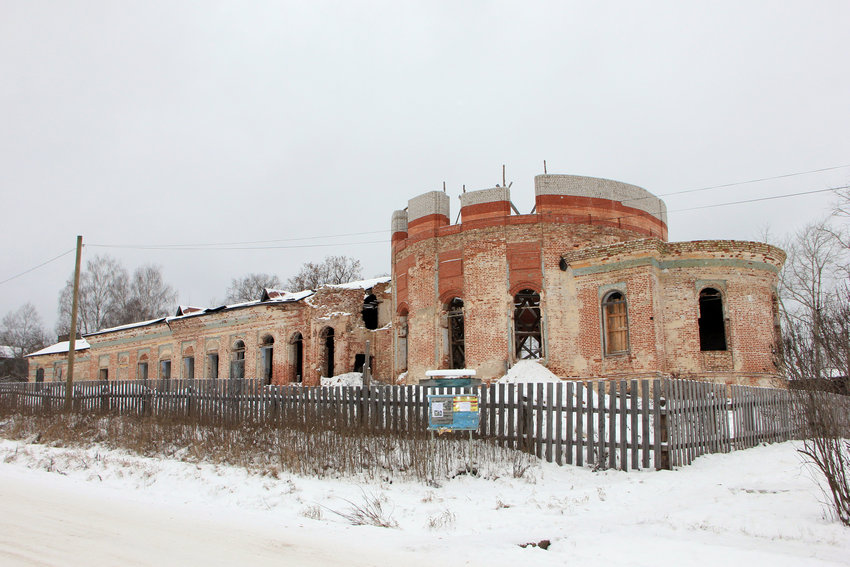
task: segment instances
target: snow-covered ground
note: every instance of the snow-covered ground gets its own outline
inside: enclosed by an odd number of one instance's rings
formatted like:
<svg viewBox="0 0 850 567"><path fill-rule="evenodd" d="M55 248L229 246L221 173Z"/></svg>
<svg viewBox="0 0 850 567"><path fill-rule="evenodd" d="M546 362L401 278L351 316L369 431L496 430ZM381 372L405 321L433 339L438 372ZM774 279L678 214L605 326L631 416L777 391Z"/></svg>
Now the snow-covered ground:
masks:
<svg viewBox="0 0 850 567"><path fill-rule="evenodd" d="M0 440L0 565L391 565L568 565L764 565L850 565L850 531L825 517L821 494L790 443L700 458L692 466L674 471L621 473L542 464L519 479L508 476L491 481L462 475L435 488L412 482L321 480L281 474L278 478L248 474L240 468L145 458L118 451L55 448ZM337 515L376 497L386 517L398 527L353 526ZM548 550L519 544L551 540Z"/></svg>

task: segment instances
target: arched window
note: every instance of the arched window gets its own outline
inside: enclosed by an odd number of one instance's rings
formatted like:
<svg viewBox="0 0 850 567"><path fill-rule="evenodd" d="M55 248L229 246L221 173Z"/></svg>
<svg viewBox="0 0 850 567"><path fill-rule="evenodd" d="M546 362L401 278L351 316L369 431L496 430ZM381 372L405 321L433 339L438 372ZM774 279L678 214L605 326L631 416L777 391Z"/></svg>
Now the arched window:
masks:
<svg viewBox="0 0 850 567"><path fill-rule="evenodd" d="M602 303L603 321L604 351L606 355L618 354L627 352L629 348L628 318L626 297L620 291L615 291L606 295Z"/></svg>
<svg viewBox="0 0 850 567"><path fill-rule="evenodd" d="M723 351L727 350L726 334L722 294L715 288L704 288L699 295L699 318L698 322L701 351Z"/></svg>
<svg viewBox="0 0 850 567"><path fill-rule="evenodd" d="M397 368L399 372L403 372L407 370L408 362L408 313L406 309L400 312L398 319L397 340Z"/></svg>
<svg viewBox="0 0 850 567"><path fill-rule="evenodd" d="M449 356L449 364L450 368L457 369L465 368L465 351L464 328L464 312L463 310L464 304L461 298L454 297L446 304L445 309L447 319Z"/></svg>
<svg viewBox="0 0 850 567"><path fill-rule="evenodd" d="M515 350L517 359L538 359L543 357L543 348L541 327L540 295L531 289L523 289L514 298L514 322Z"/></svg>
<svg viewBox="0 0 850 567"><path fill-rule="evenodd" d="M322 376L329 377L334 376L334 358L335 354L334 343L334 329L331 327L326 327L320 332L320 337L323 350L322 353Z"/></svg>
<svg viewBox="0 0 850 567"><path fill-rule="evenodd" d="M195 364L194 349L191 347L187 347L182 354L182 378L185 380L190 380L194 379L195 369Z"/></svg>
<svg viewBox="0 0 850 567"><path fill-rule="evenodd" d="M294 383L301 383L303 380L303 338L301 332L297 332L292 335L289 344L289 361L292 374L291 373L290 381Z"/></svg>
<svg viewBox="0 0 850 567"><path fill-rule="evenodd" d="M140 356L137 367L136 379L141 380L147 381L149 373L148 362L148 356L145 354Z"/></svg>
<svg viewBox="0 0 850 567"><path fill-rule="evenodd" d="M245 375L245 343L239 339L233 345L231 353L231 368L230 379L243 379Z"/></svg>
<svg viewBox="0 0 850 567"><path fill-rule="evenodd" d="M265 335L262 339L260 348L261 356L261 360L262 378L266 384L271 384L273 376L273 352L274 338L269 335Z"/></svg>
<svg viewBox="0 0 850 567"><path fill-rule="evenodd" d="M369 294L365 297L362 309L362 315L364 326L368 329L373 330L378 328L378 300L374 294Z"/></svg>

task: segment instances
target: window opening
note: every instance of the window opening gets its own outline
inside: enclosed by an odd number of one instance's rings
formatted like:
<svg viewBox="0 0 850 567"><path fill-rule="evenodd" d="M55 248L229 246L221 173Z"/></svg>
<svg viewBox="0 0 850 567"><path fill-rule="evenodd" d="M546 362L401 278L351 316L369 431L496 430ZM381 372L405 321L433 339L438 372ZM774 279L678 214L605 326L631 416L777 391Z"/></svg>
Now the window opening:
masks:
<svg viewBox="0 0 850 567"><path fill-rule="evenodd" d="M147 381L148 379L148 362L144 361L145 362L139 362L137 366L137 379Z"/></svg>
<svg viewBox="0 0 850 567"><path fill-rule="evenodd" d="M365 297L362 310L362 315L364 326L368 329L373 330L378 328L378 308L379 302L374 294L370 294Z"/></svg>
<svg viewBox="0 0 850 567"><path fill-rule="evenodd" d="M245 376L245 343L240 340L235 342L232 350L231 369L230 379L243 379Z"/></svg>
<svg viewBox="0 0 850 567"><path fill-rule="evenodd" d="M160 379L167 380L171 378L171 360L160 360Z"/></svg>
<svg viewBox="0 0 850 567"><path fill-rule="evenodd" d="M293 374L291 382L300 383L303 381L303 338L300 332L295 333L290 341L290 363Z"/></svg>
<svg viewBox="0 0 850 567"><path fill-rule="evenodd" d="M355 357L353 372L363 372L366 360L365 353L357 353ZM370 356L370 367L374 370L374 356Z"/></svg>
<svg viewBox="0 0 850 567"><path fill-rule="evenodd" d="M273 337L266 335L263 339L261 349L262 377L266 384L271 384L273 376L273 347L274 341Z"/></svg>
<svg viewBox="0 0 850 567"><path fill-rule="evenodd" d="M407 340L408 330L408 317L406 313L399 317L398 339L397 346L398 350L397 357L397 365L399 370L403 372L407 370L408 362L408 344Z"/></svg>
<svg viewBox="0 0 850 567"><path fill-rule="evenodd" d="M529 289L525 289L516 294L514 301L515 308L514 317L516 357L520 359L539 359L543 356L541 325L540 298L539 294Z"/></svg>
<svg viewBox="0 0 850 567"><path fill-rule="evenodd" d="M448 327L450 368L459 369L465 367L464 321L463 302L460 298L455 297L446 305Z"/></svg>
<svg viewBox="0 0 850 567"><path fill-rule="evenodd" d="M726 335L722 296L718 290L713 288L706 288L699 293L699 306L700 314L698 322L701 351L727 351Z"/></svg>
<svg viewBox="0 0 850 567"><path fill-rule="evenodd" d="M183 359L183 379L191 380L194 379L194 372L195 360L193 356L184 356Z"/></svg>
<svg viewBox="0 0 850 567"><path fill-rule="evenodd" d="M36 372L36 382L39 383L44 382L44 369L42 368L38 368Z"/></svg>
<svg viewBox="0 0 850 567"><path fill-rule="evenodd" d="M219 357L218 353L207 353L207 375L208 379L213 380L217 380L219 373Z"/></svg>
<svg viewBox="0 0 850 567"><path fill-rule="evenodd" d="M108 368L102 368L100 369L99 370L99 379L102 381L107 381L108 379Z"/></svg>
<svg viewBox="0 0 850 567"><path fill-rule="evenodd" d="M323 343L323 362L322 375L326 377L330 377L334 376L334 354L335 350L334 341L334 329L331 327L327 327L322 331L321 336Z"/></svg>
<svg viewBox="0 0 850 567"><path fill-rule="evenodd" d="M611 354L622 353L628 351L629 347L627 304L625 296L620 292L616 291L607 295L602 304L603 311L605 351L606 354Z"/></svg>

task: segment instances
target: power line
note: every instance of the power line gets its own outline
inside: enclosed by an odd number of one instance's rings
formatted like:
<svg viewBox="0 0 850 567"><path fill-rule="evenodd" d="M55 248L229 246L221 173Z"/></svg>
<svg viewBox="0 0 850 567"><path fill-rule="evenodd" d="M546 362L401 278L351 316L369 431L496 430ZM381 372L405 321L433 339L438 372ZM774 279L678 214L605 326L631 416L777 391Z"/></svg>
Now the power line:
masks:
<svg viewBox="0 0 850 567"><path fill-rule="evenodd" d="M192 246L186 245L120 245L98 244L87 244L88 247L111 248L146 250L196 251L257 250L290 249L327 247L347 245L352 245L382 243L389 243L390 239L383 239L381 240L317 244L292 245L270 246L217 246L212 244ZM273 241L259 241L262 242L275 242ZM313 238L322 238L320 237L310 237Z"/></svg>
<svg viewBox="0 0 850 567"><path fill-rule="evenodd" d="M703 209L708 208L725 206L742 204L783 198L813 194L850 188L850 184L844 186L815 190L775 196L771 196L751 199L731 202L700 206L674 210L668 212L679 212Z"/></svg>
<svg viewBox="0 0 850 567"><path fill-rule="evenodd" d="M724 188L772 180L828 171L850 167L850 165L842 165L800 172L791 173L768 177L736 182L698 188L672 192L656 195L652 195L623 200L622 202L633 201L677 195L698 192L715 189Z"/></svg>
<svg viewBox="0 0 850 567"><path fill-rule="evenodd" d="M50 263L55 261L70 253L75 251L75 248L71 248L57 256L50 259L44 262L22 272L8 278L4 280L0 281L0 285L4 284L17 278L27 274Z"/></svg>
<svg viewBox="0 0 850 567"><path fill-rule="evenodd" d="M196 250L201 248L221 246L239 246L255 244L266 244L271 243L321 239L326 238L337 238L373 234L389 232L389 230L382 230L315 236L286 238L278 239L230 242L181 244L164 244L152 245L144 244L138 245L130 244L126 245L114 244L86 244L89 246L115 248L142 248L146 249L154 247L157 249L164 249L171 248Z"/></svg>

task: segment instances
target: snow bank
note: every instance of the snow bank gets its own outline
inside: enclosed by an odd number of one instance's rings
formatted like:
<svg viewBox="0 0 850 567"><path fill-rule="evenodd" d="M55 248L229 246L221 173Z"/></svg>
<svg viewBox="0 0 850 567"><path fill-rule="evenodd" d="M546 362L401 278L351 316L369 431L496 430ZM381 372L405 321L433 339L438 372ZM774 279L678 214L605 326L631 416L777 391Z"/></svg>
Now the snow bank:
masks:
<svg viewBox="0 0 850 567"><path fill-rule="evenodd" d="M363 374L360 372L350 372L330 377L321 377L321 386L327 386L331 387L338 386L363 386Z"/></svg>
<svg viewBox="0 0 850 567"><path fill-rule="evenodd" d="M546 383L557 383L562 380L541 364L535 361L529 360L520 360L511 368L507 374L500 378L497 382L507 384L530 383L537 383L541 382Z"/></svg>

